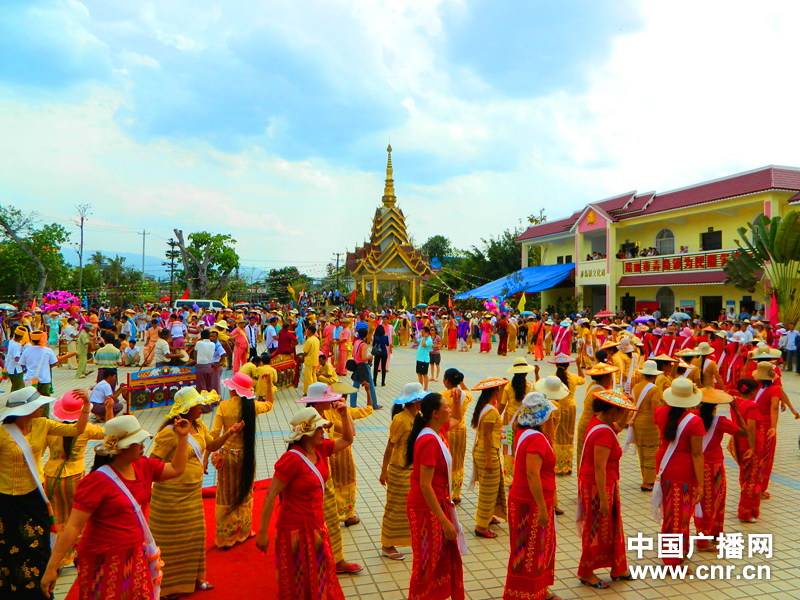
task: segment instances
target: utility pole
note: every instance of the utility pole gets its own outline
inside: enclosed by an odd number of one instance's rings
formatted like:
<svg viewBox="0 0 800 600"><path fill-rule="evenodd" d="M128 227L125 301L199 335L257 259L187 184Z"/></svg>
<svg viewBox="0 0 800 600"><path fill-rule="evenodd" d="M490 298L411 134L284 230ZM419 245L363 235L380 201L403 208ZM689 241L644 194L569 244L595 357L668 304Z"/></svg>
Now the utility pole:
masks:
<svg viewBox="0 0 800 600"><path fill-rule="evenodd" d="M161 262L162 266L169 266L170 272L170 302L172 301L175 266L175 260L180 257L180 251L175 249L178 247L178 243L171 237L167 242L169 249L166 253L166 258L168 258L170 262Z"/></svg>
<svg viewBox="0 0 800 600"><path fill-rule="evenodd" d="M84 243L84 225L90 213L91 204L82 204L76 206L78 217L74 222L79 227L80 233L80 240L78 249L79 267L79 298L82 294L83 257Z"/></svg>
<svg viewBox="0 0 800 600"><path fill-rule="evenodd" d="M340 288L339 287L339 263L340 257L345 253L334 253L336 257L336 289Z"/></svg>
<svg viewBox="0 0 800 600"><path fill-rule="evenodd" d="M146 235L150 234L144 230L138 233L143 238L142 243L142 279L143 283L145 279L145 243Z"/></svg>

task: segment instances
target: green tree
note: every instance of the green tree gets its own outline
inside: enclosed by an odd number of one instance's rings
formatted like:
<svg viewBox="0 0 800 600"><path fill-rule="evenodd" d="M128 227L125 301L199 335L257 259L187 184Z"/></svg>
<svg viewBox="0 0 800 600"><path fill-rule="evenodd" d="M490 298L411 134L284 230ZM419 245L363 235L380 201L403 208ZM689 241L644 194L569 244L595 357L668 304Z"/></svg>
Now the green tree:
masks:
<svg viewBox="0 0 800 600"><path fill-rule="evenodd" d="M213 234L203 231L189 234L188 238L189 244L185 243L182 230L174 229L178 245L181 254L180 261L183 266L183 282L189 289L190 297L207 298L211 295L217 295L226 288L233 273L240 265L239 257L234 247L237 241L228 234Z"/></svg>
<svg viewBox="0 0 800 600"><path fill-rule="evenodd" d="M419 249L432 260L436 258L443 266L447 260L453 258L455 252L450 239L442 235L434 235L427 240Z"/></svg>

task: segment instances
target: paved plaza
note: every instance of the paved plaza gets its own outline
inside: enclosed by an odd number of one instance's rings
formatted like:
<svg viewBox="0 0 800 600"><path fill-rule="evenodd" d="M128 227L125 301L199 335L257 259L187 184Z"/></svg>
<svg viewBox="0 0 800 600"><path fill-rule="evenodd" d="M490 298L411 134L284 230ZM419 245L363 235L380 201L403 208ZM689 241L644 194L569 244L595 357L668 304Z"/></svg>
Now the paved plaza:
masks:
<svg viewBox="0 0 800 600"><path fill-rule="evenodd" d="M613 582L609 590L597 590L581 585L575 575L582 547L574 526L577 475L557 478L560 506L566 513L559 518L554 592L564 598L643 599L653 600L691 595L698 598L769 598L778 600L800 598L800 452L797 447L800 425L788 412L781 415L770 500L764 501L758 524L742 525L735 516L739 497L738 470L726 451L728 478L726 532L755 533L770 533L774 535L772 559L756 557L740 560L716 559L716 555L697 554L689 561L692 567L709 563L735 566L732 580L645 580ZM385 493L378 480L390 421L390 405L405 383L416 381L413 349L397 348L390 363L386 386L377 388L379 403L385 407L365 420L357 421L354 451L358 475L357 514L363 523L343 530L346 559L366 566L360 574L339 578L346 598L397 600L406 598L411 568L410 548L400 548L408 554L405 562L394 562L380 557L380 529ZM464 557L464 576L468 599L479 600L502 597L509 551L508 527L505 523L495 528L499 536L494 541L472 537L477 491L466 491L458 511L468 537L470 555ZM271 477L273 464L286 448L283 440L290 417L297 408L298 389L279 390L273 411L257 420L257 480ZM622 511L626 536L656 536L661 526L650 517L650 494L641 492L638 461L635 455L624 455L621 465ZM476 347L469 353L442 351L442 371L451 366L462 370L470 387L486 376L505 376L514 356L479 355ZM94 379L73 380L73 372L58 368L54 378L56 395L77 387L89 387ZM770 581L735 580L744 565L759 565L759 561L772 569ZM136 413L145 428L157 431L166 408ZM784 385L793 404L800 405L800 377L788 372L784 377ZM64 569L56 591L56 599L64 598L75 576L74 569ZM627 553L630 564L661 564L654 551L645 553L645 559L637 560L635 551ZM544 362L539 376L553 375L555 368ZM580 411L585 388L580 387L575 397ZM206 485L214 485L215 471L211 468ZM467 452L467 480L471 471L471 452ZM442 391L442 383L432 383L430 391ZM607 569L597 573L605 581L609 580ZM364 390L360 391L359 406L365 406ZM469 428L469 449L474 441L474 432ZM121 369L121 382L131 369ZM213 415L206 415L204 420L210 427ZM90 446L86 462L94 460ZM217 586L233 585L229 582L216 581ZM272 565L263 565L270 577Z"/></svg>

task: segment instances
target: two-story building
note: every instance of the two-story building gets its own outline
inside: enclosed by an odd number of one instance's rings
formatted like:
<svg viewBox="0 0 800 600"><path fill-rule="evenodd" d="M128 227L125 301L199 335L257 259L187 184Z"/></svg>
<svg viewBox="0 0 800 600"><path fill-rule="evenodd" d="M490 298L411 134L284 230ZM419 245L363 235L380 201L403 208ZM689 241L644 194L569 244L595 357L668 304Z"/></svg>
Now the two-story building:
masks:
<svg viewBox="0 0 800 600"><path fill-rule="evenodd" d="M768 166L762 168L662 193L633 191L589 204L569 217L530 227L516 240L522 244L522 268L527 267L528 246L541 246L543 265L575 262L574 291L594 313L604 309L624 310L629 314L644 308L659 308L666 316L678 307L712 320L732 306L737 315L743 308L751 312L760 308L765 298L752 297L732 286L725 286L722 267L729 253L736 249L737 229L763 215L771 218L800 207L800 168ZM542 291L542 306L554 305L558 294L564 294L563 287Z"/></svg>

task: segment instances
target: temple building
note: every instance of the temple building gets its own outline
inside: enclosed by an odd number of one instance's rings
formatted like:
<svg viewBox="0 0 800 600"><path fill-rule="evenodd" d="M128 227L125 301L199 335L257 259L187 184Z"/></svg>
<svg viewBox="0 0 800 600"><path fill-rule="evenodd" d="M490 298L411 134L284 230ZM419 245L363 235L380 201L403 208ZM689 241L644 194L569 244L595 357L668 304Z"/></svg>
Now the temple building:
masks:
<svg viewBox="0 0 800 600"><path fill-rule="evenodd" d="M389 145L384 194L382 198L382 205L377 208L373 219L369 242L347 254L347 269L364 297L370 290L373 301L377 301L380 281L389 281L393 283L404 282L408 287L407 297L413 307L421 298L421 288L425 278L432 274L428 258L410 244L403 212L396 206L391 153L393 149Z"/></svg>

